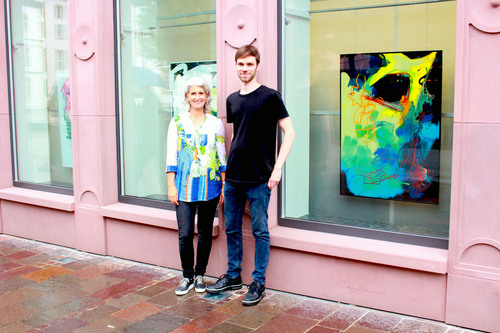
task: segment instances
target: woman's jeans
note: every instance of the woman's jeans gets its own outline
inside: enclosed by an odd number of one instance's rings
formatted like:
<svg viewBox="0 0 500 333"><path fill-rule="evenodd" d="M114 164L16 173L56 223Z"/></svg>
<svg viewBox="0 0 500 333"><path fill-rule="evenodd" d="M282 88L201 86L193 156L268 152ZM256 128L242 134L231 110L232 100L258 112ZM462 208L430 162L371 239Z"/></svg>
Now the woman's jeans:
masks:
<svg viewBox="0 0 500 333"><path fill-rule="evenodd" d="M268 264L270 252L270 239L268 227L268 209L271 191L266 184L247 186L249 185L232 184L226 181L224 194L225 198L224 211L228 253L228 268L227 273L230 277L235 278L239 276L241 272L241 265L243 253L242 234L242 219L244 212L247 198L249 202L251 217L252 233L255 239L255 258L254 260L255 268L252 274L254 280L259 282L265 285L265 272Z"/></svg>
<svg viewBox="0 0 500 333"><path fill-rule="evenodd" d="M199 275L204 276L212 245L212 232L215 213L219 199L219 197L207 201L189 202L179 201L179 205L176 208L179 238L179 249L183 273L183 277L191 279L195 275ZM194 260L194 249L193 242L196 210L198 210L198 223L197 227L198 233L198 240L196 258L196 265L193 270Z"/></svg>

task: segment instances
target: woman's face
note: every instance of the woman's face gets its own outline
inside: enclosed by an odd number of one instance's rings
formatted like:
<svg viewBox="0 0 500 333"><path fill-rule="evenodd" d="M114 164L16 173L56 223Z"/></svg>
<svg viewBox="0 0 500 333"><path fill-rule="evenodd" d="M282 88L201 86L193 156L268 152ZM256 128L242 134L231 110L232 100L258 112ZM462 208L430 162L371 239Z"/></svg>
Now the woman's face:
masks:
<svg viewBox="0 0 500 333"><path fill-rule="evenodd" d="M202 87L196 86L192 86L186 96L190 105L190 109L203 110L204 110L205 105L208 97L206 93Z"/></svg>

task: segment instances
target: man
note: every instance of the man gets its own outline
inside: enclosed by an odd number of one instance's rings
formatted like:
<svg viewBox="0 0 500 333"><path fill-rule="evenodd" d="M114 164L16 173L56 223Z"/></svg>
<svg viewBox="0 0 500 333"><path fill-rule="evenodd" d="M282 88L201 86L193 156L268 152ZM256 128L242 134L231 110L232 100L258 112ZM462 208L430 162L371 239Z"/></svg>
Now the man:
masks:
<svg viewBox="0 0 500 333"><path fill-rule="evenodd" d="M247 198L250 206L252 232L255 239L255 268L252 274L253 281L243 300L243 305L255 305L265 296L265 272L269 261L270 243L267 212L272 189L278 185L281 179L282 168L291 148L295 133L288 113L278 92L258 83L256 76L260 63L260 55L257 47L245 45L238 50L235 56L237 74L242 82L240 90L230 95L226 102L228 123L233 123L233 135L226 172L225 197L225 220L228 254L228 271L205 290L210 293L216 293L229 289L235 290L242 288L241 271L241 263L243 254L242 233L242 220ZM277 124L284 133L283 139L277 159L275 161Z"/></svg>

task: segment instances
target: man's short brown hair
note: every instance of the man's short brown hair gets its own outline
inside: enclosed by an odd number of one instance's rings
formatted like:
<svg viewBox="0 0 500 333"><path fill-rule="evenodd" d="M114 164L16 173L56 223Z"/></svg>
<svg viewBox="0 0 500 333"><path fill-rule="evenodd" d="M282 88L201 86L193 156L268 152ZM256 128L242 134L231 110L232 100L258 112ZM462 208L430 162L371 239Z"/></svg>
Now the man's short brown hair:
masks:
<svg viewBox="0 0 500 333"><path fill-rule="evenodd" d="M235 55L235 59L236 63L239 58L245 58L249 56L254 56L256 59L256 63L259 64L260 62L260 53L258 49L255 46L251 45L244 45L239 48Z"/></svg>

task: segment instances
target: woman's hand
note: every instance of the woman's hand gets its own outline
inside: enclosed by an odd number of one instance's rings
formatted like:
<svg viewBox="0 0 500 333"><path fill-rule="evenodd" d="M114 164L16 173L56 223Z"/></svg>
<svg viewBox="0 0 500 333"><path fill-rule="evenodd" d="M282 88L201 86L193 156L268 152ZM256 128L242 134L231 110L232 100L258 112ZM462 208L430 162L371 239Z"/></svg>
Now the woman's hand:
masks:
<svg viewBox="0 0 500 333"><path fill-rule="evenodd" d="M224 202L224 184L222 187L221 195L220 193L219 200L219 205L222 205Z"/></svg>
<svg viewBox="0 0 500 333"><path fill-rule="evenodd" d="M168 199L173 203L176 205L179 205L178 200L178 192L175 186L175 185L173 186L169 186L168 189Z"/></svg>

